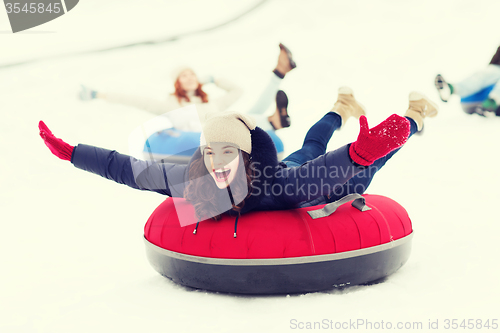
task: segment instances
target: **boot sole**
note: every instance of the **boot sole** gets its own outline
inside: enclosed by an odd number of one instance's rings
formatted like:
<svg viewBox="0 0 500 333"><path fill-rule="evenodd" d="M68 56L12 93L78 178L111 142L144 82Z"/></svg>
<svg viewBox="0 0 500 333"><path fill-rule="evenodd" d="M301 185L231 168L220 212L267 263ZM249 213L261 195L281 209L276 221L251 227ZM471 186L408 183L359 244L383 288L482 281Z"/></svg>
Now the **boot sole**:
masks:
<svg viewBox="0 0 500 333"><path fill-rule="evenodd" d="M438 91L438 94L440 98L443 102L448 102L448 99L442 97L442 90L444 89L446 82L443 77L442 75L438 74L435 79L435 86Z"/></svg>
<svg viewBox="0 0 500 333"><path fill-rule="evenodd" d="M291 125L291 121L287 111L288 101L288 100L287 96L285 92L281 90L280 89L277 93L276 98L276 102L277 108L279 112L280 118L280 122L282 127L285 128L289 127Z"/></svg>
<svg viewBox="0 0 500 333"><path fill-rule="evenodd" d="M297 67L297 66L293 58L291 51L285 46L281 43L279 45L280 49L284 49L287 54L288 60L289 58L289 62L291 69L293 69Z"/></svg>

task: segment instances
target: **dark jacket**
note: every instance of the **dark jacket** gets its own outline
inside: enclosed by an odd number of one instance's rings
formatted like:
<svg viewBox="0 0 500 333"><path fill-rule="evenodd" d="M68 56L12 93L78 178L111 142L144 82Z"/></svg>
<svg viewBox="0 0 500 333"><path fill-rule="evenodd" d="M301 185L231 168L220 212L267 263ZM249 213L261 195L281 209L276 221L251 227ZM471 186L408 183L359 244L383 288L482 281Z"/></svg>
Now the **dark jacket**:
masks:
<svg viewBox="0 0 500 333"><path fill-rule="evenodd" d="M274 210L295 208L300 204L331 193L337 186L341 186L352 177L363 170L352 164L348 151L348 145L327 153L298 167L289 168L283 163L278 162L276 150L272 140L266 132L258 127L251 132L252 148L251 160L258 171L252 182L252 194L245 201L242 213L254 210ZM106 149L80 144L74 149L71 161L76 167L99 175L106 178L136 189L154 191L161 194L176 197L183 197L185 187L189 180L188 175L189 166L194 159L202 157L198 148L188 165L144 161Z"/></svg>
<svg viewBox="0 0 500 333"><path fill-rule="evenodd" d="M500 46L499 46L495 54L492 58L490 62L490 64L499 65L500 65Z"/></svg>

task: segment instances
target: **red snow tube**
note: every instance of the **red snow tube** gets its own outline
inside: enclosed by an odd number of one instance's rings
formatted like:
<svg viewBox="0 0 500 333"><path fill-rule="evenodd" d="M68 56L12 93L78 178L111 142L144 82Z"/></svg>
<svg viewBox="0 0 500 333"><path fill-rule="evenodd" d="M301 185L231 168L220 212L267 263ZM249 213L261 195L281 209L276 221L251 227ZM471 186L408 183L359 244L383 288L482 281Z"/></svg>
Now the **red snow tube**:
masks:
<svg viewBox="0 0 500 333"><path fill-rule="evenodd" d="M189 215L194 223L194 208L182 199L168 198L153 212L145 226L146 252L151 265L162 275L182 285L206 290L246 294L286 294L319 291L380 280L393 273L407 261L411 249L412 227L409 216L403 207L389 198L376 195L359 195L355 194L328 205L278 211L260 211L244 214L238 219L237 238L233 237L236 217L227 215L219 221L202 221L194 235L195 223L181 227L178 215L184 220ZM354 199L352 205L346 203Z"/></svg>

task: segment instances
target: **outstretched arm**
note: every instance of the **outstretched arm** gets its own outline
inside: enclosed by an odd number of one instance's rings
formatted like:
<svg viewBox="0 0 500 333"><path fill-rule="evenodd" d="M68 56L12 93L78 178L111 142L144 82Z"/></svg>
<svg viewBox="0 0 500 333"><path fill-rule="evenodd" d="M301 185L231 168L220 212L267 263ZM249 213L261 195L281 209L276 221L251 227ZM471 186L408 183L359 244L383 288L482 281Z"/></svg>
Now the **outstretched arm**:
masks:
<svg viewBox="0 0 500 333"><path fill-rule="evenodd" d="M40 135L52 153L61 159L71 161L76 167L93 173L114 181L118 183L126 185L135 189L152 191L169 196L182 197L184 189L184 180L186 175L187 167L183 165L179 165L168 163L159 163L139 160L127 155L121 154L117 152L97 147L79 144L78 146L74 147L55 137L45 124L42 121L39 123Z"/></svg>
<svg viewBox="0 0 500 333"><path fill-rule="evenodd" d="M156 114L160 115L173 110L177 109L181 107L180 103L171 95L166 101L161 101L146 97L120 93L106 93L94 90L82 84L78 96L82 101L87 101L95 99L102 99L112 103L114 103L134 107Z"/></svg>
<svg viewBox="0 0 500 333"><path fill-rule="evenodd" d="M377 160L385 156L405 143L409 137L410 127L409 121L405 118L397 115L392 115L376 127L370 129L365 116L360 116L360 132L355 142L323 155L298 167L283 169L275 175L275 186L280 187L274 193L281 188L283 195L279 197L282 202L291 205L296 205L304 201L309 201L323 195L335 194L335 190L341 190L343 184Z"/></svg>
<svg viewBox="0 0 500 333"><path fill-rule="evenodd" d="M149 112L159 115L161 115L167 112L180 108L181 106L178 102L173 96L169 96L166 101L161 101L150 98L145 97L126 94L114 93L98 93L98 98L103 99L109 102L133 107Z"/></svg>

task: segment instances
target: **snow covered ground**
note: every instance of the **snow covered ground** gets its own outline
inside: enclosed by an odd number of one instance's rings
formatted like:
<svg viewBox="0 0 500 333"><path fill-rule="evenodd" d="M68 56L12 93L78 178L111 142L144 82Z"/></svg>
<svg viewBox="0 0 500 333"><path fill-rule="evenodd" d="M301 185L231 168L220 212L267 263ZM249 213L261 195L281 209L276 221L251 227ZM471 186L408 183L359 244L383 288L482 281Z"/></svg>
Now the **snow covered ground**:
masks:
<svg viewBox="0 0 500 333"><path fill-rule="evenodd" d="M249 107L274 68L280 41L291 48L299 66L281 84L289 97L293 126L280 132L288 154L299 148L306 130L335 103L337 87L348 84L368 110L371 126L392 114L406 111L408 92L418 89L438 101L433 85L434 75L440 73L453 82L486 65L499 44L498 24L499 0L341 1L268 1L236 22L218 29L164 44L50 59L54 56L168 36L213 26L254 6L258 1L85 0L63 17L23 33L11 34L6 14L0 10L0 65L44 57L50 58L20 66L0 69L0 156L0 257L0 332L284 332L301 330L292 323L369 320L373 323L422 323L422 331L445 331L446 319L490 321L490 328L475 331L493 331L492 320L499 319L500 233L498 210L500 119L465 115L461 110L458 99L442 104L438 117L427 121L424 137L414 137L379 173L368 191L394 198L407 209L413 222L415 234L410 261L384 283L303 295L262 297L231 296L186 289L158 275L145 259L142 228L150 213L164 198L156 194L132 190L81 171L51 155L38 135L37 124L42 118L53 132L71 144L85 143L128 152L128 135L140 124L154 117L146 112L99 101L84 103L75 98L80 82L105 91L125 91L162 99L173 88L168 73L180 64L192 64L200 73L226 76L245 88L245 96L232 107L238 111ZM341 132L335 133L329 146L333 149L356 139L359 125L351 120ZM429 322L438 320L438 329L428 329ZM370 331L364 325L356 331Z"/></svg>

